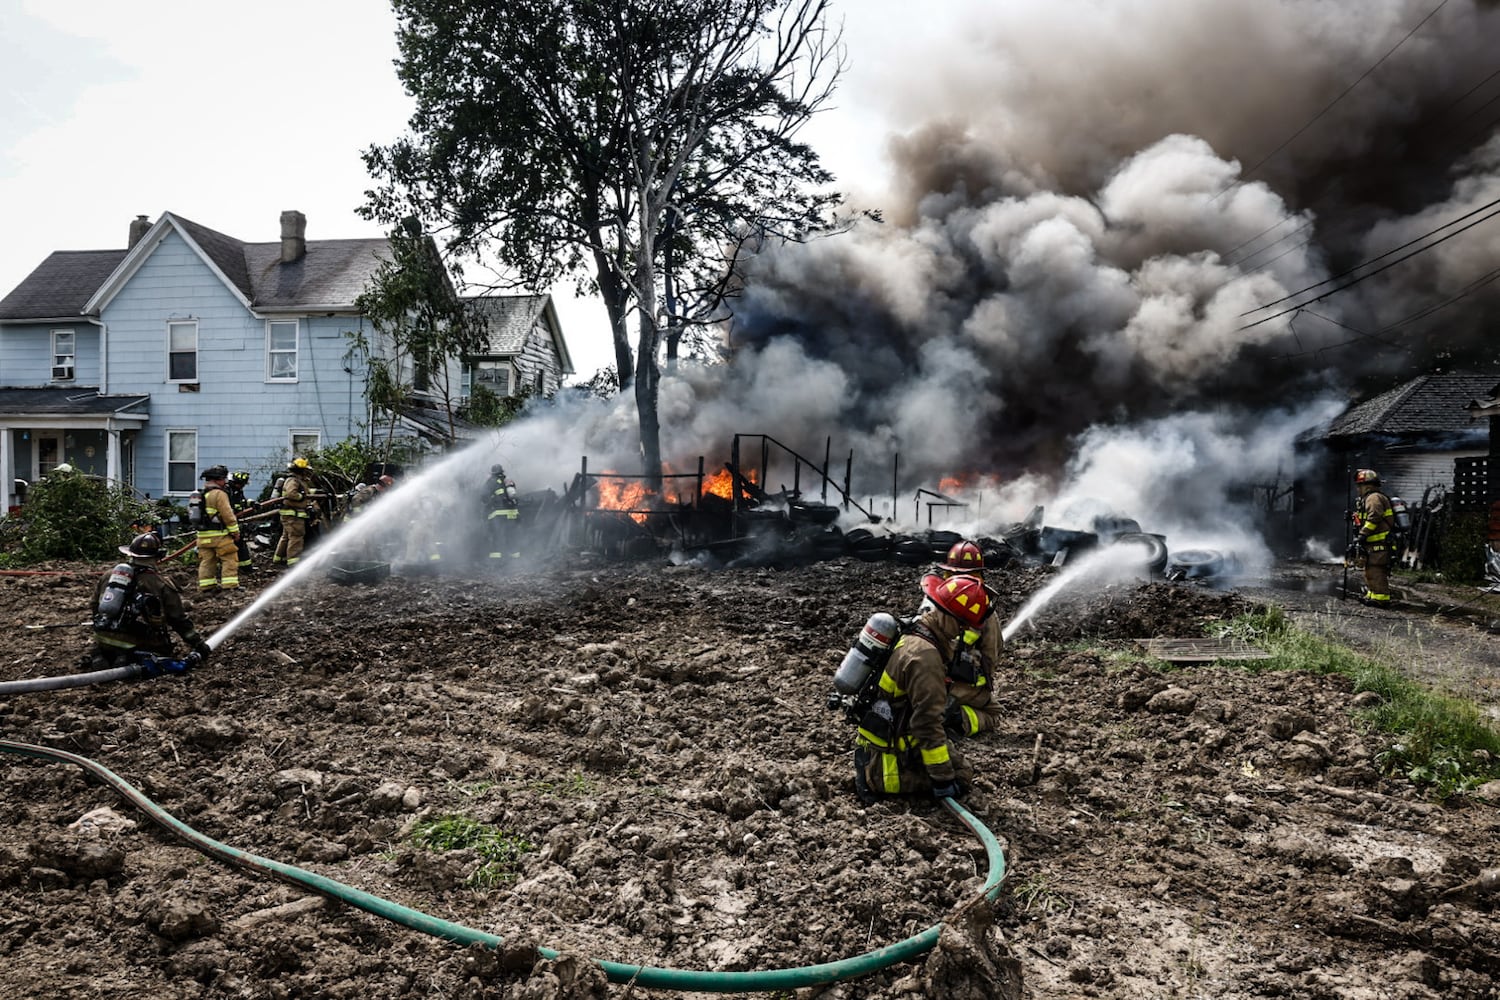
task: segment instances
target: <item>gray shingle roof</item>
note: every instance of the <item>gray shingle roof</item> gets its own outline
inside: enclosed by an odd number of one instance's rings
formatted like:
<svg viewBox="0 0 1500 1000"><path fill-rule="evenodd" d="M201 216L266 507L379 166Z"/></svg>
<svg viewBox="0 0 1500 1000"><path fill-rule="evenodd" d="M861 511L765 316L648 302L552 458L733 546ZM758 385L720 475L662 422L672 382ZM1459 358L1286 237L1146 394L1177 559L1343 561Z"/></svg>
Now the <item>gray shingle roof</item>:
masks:
<svg viewBox="0 0 1500 1000"><path fill-rule="evenodd" d="M247 243L174 214L173 218L247 300L257 309L295 309L306 305L349 311L383 258L390 256L387 239L307 240L305 255L296 262L280 263L281 242ZM0 320L21 321L77 317L129 252L123 250L59 251L52 254L0 302Z"/></svg>
<svg viewBox="0 0 1500 1000"><path fill-rule="evenodd" d="M126 256L126 249L83 251L58 251L51 254L0 302L0 320L39 320L79 317L85 303Z"/></svg>
<svg viewBox="0 0 1500 1000"><path fill-rule="evenodd" d="M1465 431L1472 429L1471 415L1466 408L1471 400L1492 396L1500 382L1500 373L1481 373L1465 372L1432 374L1419 377L1350 408L1329 425L1326 436L1353 436L1369 434L1402 434Z"/></svg>
<svg viewBox="0 0 1500 1000"><path fill-rule="evenodd" d="M76 387L49 387L0 389L0 416L49 414L56 415L104 415L129 411L145 415L149 395L118 395L100 396L97 391Z"/></svg>
<svg viewBox="0 0 1500 1000"><path fill-rule="evenodd" d="M289 308L306 305L334 305L351 307L383 260L390 258L389 241L383 238L307 241L305 256L286 265L280 262L281 243L244 244L243 251L252 286L251 301L256 308Z"/></svg>
<svg viewBox="0 0 1500 1000"><path fill-rule="evenodd" d="M464 298L470 307L485 317L489 330L487 354L519 354L523 348L528 335L549 298L544 295L508 295L504 296L473 296Z"/></svg>

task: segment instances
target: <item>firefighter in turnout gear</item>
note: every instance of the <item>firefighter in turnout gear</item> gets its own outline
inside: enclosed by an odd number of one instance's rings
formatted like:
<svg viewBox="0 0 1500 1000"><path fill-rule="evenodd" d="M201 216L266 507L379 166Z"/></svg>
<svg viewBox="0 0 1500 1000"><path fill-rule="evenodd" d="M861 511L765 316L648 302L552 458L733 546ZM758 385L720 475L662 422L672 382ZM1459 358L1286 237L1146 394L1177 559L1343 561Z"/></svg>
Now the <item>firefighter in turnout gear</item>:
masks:
<svg viewBox="0 0 1500 1000"><path fill-rule="evenodd" d="M502 564L503 559L519 559L519 508L515 483L506 476L503 466L496 464L491 466L490 474L486 482L483 500L488 551L488 559L494 564Z"/></svg>
<svg viewBox="0 0 1500 1000"><path fill-rule="evenodd" d="M272 561L273 566L291 567L299 561L304 547L309 520L316 517L316 505L312 497L310 465L305 458L297 457L289 464L279 490L281 534Z"/></svg>
<svg viewBox="0 0 1500 1000"><path fill-rule="evenodd" d="M227 488L228 471L222 464L205 469L201 475L207 484L200 499L201 509L197 523L198 585L200 593L238 589L240 528Z"/></svg>
<svg viewBox="0 0 1500 1000"><path fill-rule="evenodd" d="M990 612L990 599L979 578L961 574L946 579L930 574L923 586L933 604L899 638L878 680L880 694L859 724L854 756L856 793L863 802L876 802L881 795L916 794L936 798L959 797L965 793L969 778L968 768L950 746L943 720L947 703L949 665L965 630L980 630Z"/></svg>
<svg viewBox="0 0 1500 1000"><path fill-rule="evenodd" d="M1360 469L1354 477L1360 500L1353 515L1357 535L1351 552L1345 557L1356 557L1364 569L1365 591L1361 601L1372 606L1389 607L1392 601L1389 582L1390 567L1394 558L1394 534L1396 527L1396 517L1391 498L1381 490L1379 473L1370 469Z"/></svg>
<svg viewBox="0 0 1500 1000"><path fill-rule="evenodd" d="M944 721L949 736L955 739L969 737L996 728L1001 714L994 705L993 684L1003 650L1002 624L992 612L979 629L965 629L957 644L954 661L949 664L949 695ZM983 581L984 560L982 552L974 542L960 541L951 547L944 561L936 568L935 575L944 579L965 573ZM924 601L924 607L933 600L928 596ZM922 590L927 591L925 577Z"/></svg>
<svg viewBox="0 0 1500 1000"><path fill-rule="evenodd" d="M127 546L118 549L130 562L117 565L99 579L91 601L95 644L88 657L93 670L106 670L136 659L141 652L170 658L174 651L168 627L176 631L195 654L189 663L201 663L209 657L211 649L186 616L178 590L157 572L156 565L162 554L162 541L154 532L138 534Z"/></svg>
<svg viewBox="0 0 1500 1000"><path fill-rule="evenodd" d="M249 481L251 475L245 471L236 471L228 477L226 488L237 519L242 519L248 515L254 513L257 505L246 497L245 488ZM248 545L247 532L243 528L237 535L238 563L241 574L253 569L253 559Z"/></svg>

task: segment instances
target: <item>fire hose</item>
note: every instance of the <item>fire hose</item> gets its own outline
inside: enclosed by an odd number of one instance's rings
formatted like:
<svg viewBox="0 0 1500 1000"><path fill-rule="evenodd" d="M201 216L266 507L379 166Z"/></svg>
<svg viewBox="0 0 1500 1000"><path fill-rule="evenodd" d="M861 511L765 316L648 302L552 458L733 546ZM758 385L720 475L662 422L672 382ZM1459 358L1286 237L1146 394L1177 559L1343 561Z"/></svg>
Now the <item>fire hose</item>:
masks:
<svg viewBox="0 0 1500 1000"><path fill-rule="evenodd" d="M0 739L0 751L46 761L69 763L85 769L122 795L157 824L206 855L224 863L275 877L415 930L463 945L478 943L494 949L503 943L503 938L415 910L304 869L240 851L190 828L100 763L65 751ZM612 983L637 983L644 988L721 993L782 991L855 979L925 953L935 947L944 926L940 923L902 941L848 958L813 965L747 972L670 969L594 959ZM1004 852L994 834L966 808L953 799L942 799L944 806L979 838L985 848L989 866L982 893L989 901L997 897L1005 872ZM538 947L538 956L551 961L562 956L556 950Z"/></svg>
<svg viewBox="0 0 1500 1000"><path fill-rule="evenodd" d="M274 516L279 514L280 510L271 510L244 517L238 519L237 523L244 524ZM162 562L168 562L185 553L196 545L197 541L195 538L163 558ZM193 529L190 533L195 534L197 529Z"/></svg>

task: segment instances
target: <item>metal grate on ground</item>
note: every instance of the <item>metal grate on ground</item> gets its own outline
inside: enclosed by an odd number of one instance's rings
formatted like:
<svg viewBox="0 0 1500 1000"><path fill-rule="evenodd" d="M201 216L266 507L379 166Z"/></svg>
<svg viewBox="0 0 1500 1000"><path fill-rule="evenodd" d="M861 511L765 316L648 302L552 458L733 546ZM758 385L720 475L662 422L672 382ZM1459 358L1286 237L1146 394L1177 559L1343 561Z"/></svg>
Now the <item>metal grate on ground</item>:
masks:
<svg viewBox="0 0 1500 1000"><path fill-rule="evenodd" d="M1144 647L1147 655L1173 663L1203 663L1219 661L1232 661L1270 659L1272 654L1238 639L1201 638L1155 638L1134 640Z"/></svg>

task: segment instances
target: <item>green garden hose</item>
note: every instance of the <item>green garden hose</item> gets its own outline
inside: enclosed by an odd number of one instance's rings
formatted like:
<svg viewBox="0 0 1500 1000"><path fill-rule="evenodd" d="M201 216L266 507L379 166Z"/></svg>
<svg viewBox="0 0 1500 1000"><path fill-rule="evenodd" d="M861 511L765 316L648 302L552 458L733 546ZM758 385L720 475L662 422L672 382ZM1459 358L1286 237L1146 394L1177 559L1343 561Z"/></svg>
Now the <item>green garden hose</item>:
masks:
<svg viewBox="0 0 1500 1000"><path fill-rule="evenodd" d="M477 942L492 948L500 945L504 939L415 910L314 873L236 849L201 834L172 816L119 776L93 760L51 748L0 740L0 751L43 760L75 764L93 774L120 793L156 823L205 854L229 864L269 874L415 930L465 945ZM857 956L816 965L749 972L723 972L671 969L595 960L613 983L636 983L644 988L723 993L777 991L855 979L919 955L935 947L943 926L938 923L915 936ZM1005 872L1005 858L997 837L968 810L951 798L942 803L983 842L990 863L983 891L988 900L997 897ZM538 953L549 960L561 957L554 949L538 948Z"/></svg>

